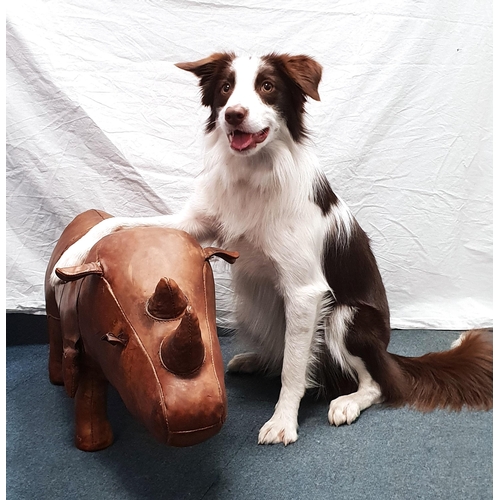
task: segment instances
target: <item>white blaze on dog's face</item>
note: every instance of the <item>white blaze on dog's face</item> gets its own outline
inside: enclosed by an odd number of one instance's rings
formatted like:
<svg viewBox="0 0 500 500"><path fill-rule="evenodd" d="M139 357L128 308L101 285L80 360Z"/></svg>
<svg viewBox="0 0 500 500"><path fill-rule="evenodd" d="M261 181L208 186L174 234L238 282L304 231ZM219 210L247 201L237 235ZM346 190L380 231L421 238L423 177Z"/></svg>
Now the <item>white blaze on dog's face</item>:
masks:
<svg viewBox="0 0 500 500"><path fill-rule="evenodd" d="M303 120L304 106L307 95L319 101L317 89L321 78L321 66L315 61L307 56L295 56L271 54L263 57L237 57L229 53L218 53L200 61L176 64L181 68L192 72L199 77L202 91L202 104L211 108L211 114L207 122L207 132L219 128L227 138L228 148L236 155L251 155L265 147L279 131L284 129L283 123L294 141L299 142L306 136Z"/></svg>
<svg viewBox="0 0 500 500"><path fill-rule="evenodd" d="M230 147L234 152L242 154L250 154L261 148L272 134L279 128L278 122L279 116L276 110L262 99L263 88L266 88L269 94L273 91L274 85L272 81L266 81L257 85L262 69L262 59L254 57L240 58L233 59L231 66L231 78L222 83L221 92L228 95L228 99L225 105L218 112L218 125L227 136Z"/></svg>

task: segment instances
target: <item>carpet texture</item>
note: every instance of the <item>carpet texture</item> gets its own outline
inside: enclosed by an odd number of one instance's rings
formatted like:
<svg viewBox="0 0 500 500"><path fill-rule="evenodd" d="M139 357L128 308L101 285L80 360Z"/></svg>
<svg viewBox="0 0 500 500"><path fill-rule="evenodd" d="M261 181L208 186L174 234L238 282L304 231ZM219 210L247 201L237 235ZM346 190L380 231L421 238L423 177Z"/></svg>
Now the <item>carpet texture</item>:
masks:
<svg viewBox="0 0 500 500"><path fill-rule="evenodd" d="M391 409L378 405L365 410L357 421L349 426L334 428L327 424L327 402L306 396L300 408L299 441L287 447L257 445L258 429L271 415L279 393L279 380L248 376L226 376L229 414L221 432L212 439L194 447L181 449L169 448L156 442L128 412L114 389L109 392L108 412L115 436L115 443L105 450L88 454L73 447L73 400L67 397L63 388L50 385L47 372L48 345L8 345L7 352L7 457L6 486L8 499L215 499L249 499L262 500L305 499L309 500L332 499L409 500L416 499L471 500L492 498L492 412L460 412L436 411L426 414L409 409ZM394 331L389 351L412 357L429 351L446 350L459 333L447 331L402 331ZM225 363L237 351L230 337L222 336L220 340Z"/></svg>

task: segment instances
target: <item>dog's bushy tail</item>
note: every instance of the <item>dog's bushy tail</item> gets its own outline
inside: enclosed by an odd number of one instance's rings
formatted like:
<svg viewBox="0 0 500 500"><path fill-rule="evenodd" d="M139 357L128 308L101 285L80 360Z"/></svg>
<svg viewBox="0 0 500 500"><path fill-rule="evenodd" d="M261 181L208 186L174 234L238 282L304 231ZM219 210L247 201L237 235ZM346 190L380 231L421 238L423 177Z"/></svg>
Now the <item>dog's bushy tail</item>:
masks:
<svg viewBox="0 0 500 500"><path fill-rule="evenodd" d="M420 357L405 357L393 354L388 354L397 363L405 380L405 389L403 394L399 393L399 397L393 400L385 399L387 404L396 406L409 405L421 411L428 411L438 408L447 408L453 410L459 410L464 406L473 409L487 410L492 408L493 402L493 337L491 328L466 331L449 351L426 354Z"/></svg>

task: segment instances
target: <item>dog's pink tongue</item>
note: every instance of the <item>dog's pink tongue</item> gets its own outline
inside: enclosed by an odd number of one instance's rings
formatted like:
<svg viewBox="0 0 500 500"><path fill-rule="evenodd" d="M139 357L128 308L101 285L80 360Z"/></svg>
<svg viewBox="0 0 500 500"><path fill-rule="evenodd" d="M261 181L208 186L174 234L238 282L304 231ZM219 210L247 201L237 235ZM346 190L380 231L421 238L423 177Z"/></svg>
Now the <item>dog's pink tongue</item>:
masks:
<svg viewBox="0 0 500 500"><path fill-rule="evenodd" d="M231 142L231 147L236 150L241 151L249 147L253 142L253 134L247 133L236 132L232 137Z"/></svg>

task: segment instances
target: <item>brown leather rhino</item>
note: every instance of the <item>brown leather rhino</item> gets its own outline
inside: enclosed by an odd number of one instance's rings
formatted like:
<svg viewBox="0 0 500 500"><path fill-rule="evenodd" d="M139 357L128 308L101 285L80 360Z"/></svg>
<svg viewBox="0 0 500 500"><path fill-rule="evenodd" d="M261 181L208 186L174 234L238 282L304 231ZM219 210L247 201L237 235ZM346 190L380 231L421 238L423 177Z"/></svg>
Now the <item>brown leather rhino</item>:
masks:
<svg viewBox="0 0 500 500"><path fill-rule="evenodd" d="M75 398L75 444L80 449L88 451L100 450L112 444L113 434L106 413L106 394L108 381L116 388L129 411L142 422L157 439L171 446L190 446L209 438L220 430L226 418L227 406L222 358L216 330L214 281L209 259L216 254L232 264L239 254L215 248L203 248L187 233L171 229L148 227L123 229L105 237L93 247L83 265L69 268L56 269L56 273L63 282L52 287L49 278L55 264L66 248L85 234L90 228L111 215L97 210L89 210L76 217L64 231L52 254L45 277L46 306L50 344L49 375L51 383L63 385L70 396Z"/></svg>

